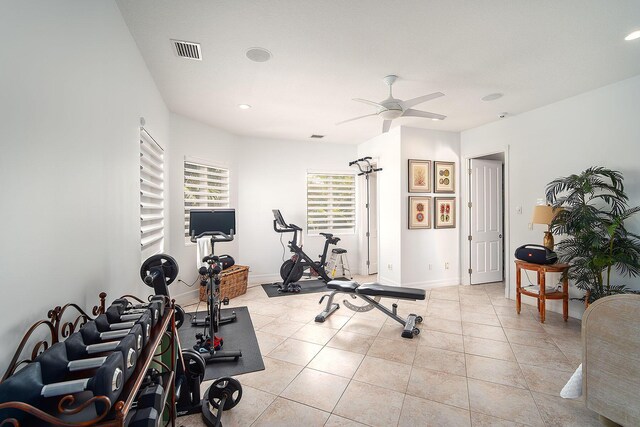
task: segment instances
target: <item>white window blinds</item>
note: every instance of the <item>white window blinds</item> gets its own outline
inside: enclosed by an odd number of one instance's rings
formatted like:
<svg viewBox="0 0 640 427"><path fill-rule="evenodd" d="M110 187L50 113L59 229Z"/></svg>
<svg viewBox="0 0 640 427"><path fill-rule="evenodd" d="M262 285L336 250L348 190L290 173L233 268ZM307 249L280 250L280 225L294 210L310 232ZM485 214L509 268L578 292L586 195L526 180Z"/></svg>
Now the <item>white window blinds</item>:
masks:
<svg viewBox="0 0 640 427"><path fill-rule="evenodd" d="M198 161L184 160L184 216L185 238L189 240L189 213L191 209L206 209L225 208L229 207L229 170L225 168L206 164Z"/></svg>
<svg viewBox="0 0 640 427"><path fill-rule="evenodd" d="M349 174L307 173L307 234L317 234L321 232L328 232L336 234L346 234L355 232L356 214L356 204L355 175Z"/></svg>
<svg viewBox="0 0 640 427"><path fill-rule="evenodd" d="M141 129L140 136L140 215L141 248L144 260L147 257L164 251L164 151L145 129Z"/></svg>

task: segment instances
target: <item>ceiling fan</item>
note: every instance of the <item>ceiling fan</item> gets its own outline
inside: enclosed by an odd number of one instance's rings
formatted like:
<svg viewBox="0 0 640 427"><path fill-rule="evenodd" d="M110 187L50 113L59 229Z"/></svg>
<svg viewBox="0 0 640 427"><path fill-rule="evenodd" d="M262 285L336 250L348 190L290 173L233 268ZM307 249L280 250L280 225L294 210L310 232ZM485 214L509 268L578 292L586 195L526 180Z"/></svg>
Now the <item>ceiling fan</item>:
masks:
<svg viewBox="0 0 640 427"><path fill-rule="evenodd" d="M335 124L338 125L370 116L378 115L384 119L382 133L388 132L393 119L400 117L416 117L429 118L433 120L444 120L446 116L434 113L412 109L415 105L444 96L442 92L437 92L404 101L394 98L392 94L392 85L399 78L395 75L387 75L383 80L389 87L389 97L383 101L375 102L358 98L354 98L353 100L377 107L377 112L349 119Z"/></svg>

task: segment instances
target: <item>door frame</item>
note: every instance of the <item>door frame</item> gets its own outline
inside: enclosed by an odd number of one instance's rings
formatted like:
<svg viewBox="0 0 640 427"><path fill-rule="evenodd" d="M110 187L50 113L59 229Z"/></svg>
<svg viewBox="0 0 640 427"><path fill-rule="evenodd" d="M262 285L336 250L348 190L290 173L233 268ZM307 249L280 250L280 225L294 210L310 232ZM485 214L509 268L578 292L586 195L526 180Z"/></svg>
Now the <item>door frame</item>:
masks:
<svg viewBox="0 0 640 427"><path fill-rule="evenodd" d="M468 204L471 200L470 196L471 192L469 174L471 159L497 154L504 154L503 199L503 203L504 207L503 212L504 217L503 226L503 245L505 257L503 265L505 286L505 297L510 298L511 294L516 295L511 290L512 264L508 262L511 251L510 232L510 217L511 213L510 204L510 188L509 155L510 148L508 144L504 149L497 149L484 152L476 152L465 155L462 161L464 168L462 172L464 178L461 183L461 207L460 224L461 228L460 261L461 270L460 273L462 285L471 285L468 271L470 267L470 246L468 240L468 236L470 232L470 218Z"/></svg>

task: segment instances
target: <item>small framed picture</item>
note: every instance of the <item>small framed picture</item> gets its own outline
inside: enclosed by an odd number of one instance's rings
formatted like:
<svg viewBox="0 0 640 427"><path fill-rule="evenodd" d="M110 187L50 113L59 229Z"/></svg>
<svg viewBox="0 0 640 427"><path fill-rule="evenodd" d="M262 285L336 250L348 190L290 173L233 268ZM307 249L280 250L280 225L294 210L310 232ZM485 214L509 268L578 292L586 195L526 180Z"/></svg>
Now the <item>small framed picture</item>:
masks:
<svg viewBox="0 0 640 427"><path fill-rule="evenodd" d="M455 224L456 219L455 214L455 197L436 197L434 205L434 215L435 219L434 223L436 229L447 228L455 228Z"/></svg>
<svg viewBox="0 0 640 427"><path fill-rule="evenodd" d="M421 192L423 193L427 193L431 192L431 160L424 160L408 159L408 192L417 193Z"/></svg>
<svg viewBox="0 0 640 427"><path fill-rule="evenodd" d="M435 189L434 192L439 193L455 193L455 162L450 162L434 161L434 185Z"/></svg>
<svg viewBox="0 0 640 427"><path fill-rule="evenodd" d="M430 213L431 197L417 196L409 196L409 210L408 229L431 229L431 215Z"/></svg>

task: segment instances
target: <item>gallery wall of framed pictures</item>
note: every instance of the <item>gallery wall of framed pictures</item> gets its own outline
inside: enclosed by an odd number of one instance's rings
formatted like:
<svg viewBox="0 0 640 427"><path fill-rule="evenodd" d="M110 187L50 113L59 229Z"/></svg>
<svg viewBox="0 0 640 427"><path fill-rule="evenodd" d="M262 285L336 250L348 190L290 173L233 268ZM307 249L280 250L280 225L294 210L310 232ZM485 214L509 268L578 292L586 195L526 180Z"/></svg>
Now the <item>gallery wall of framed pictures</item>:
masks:
<svg viewBox="0 0 640 427"><path fill-rule="evenodd" d="M455 196L438 197L411 195L408 199L408 229L430 229L432 226L437 229L456 228L456 200ZM451 194L455 193L455 162L423 160L419 159L408 159L408 193L426 193Z"/></svg>

